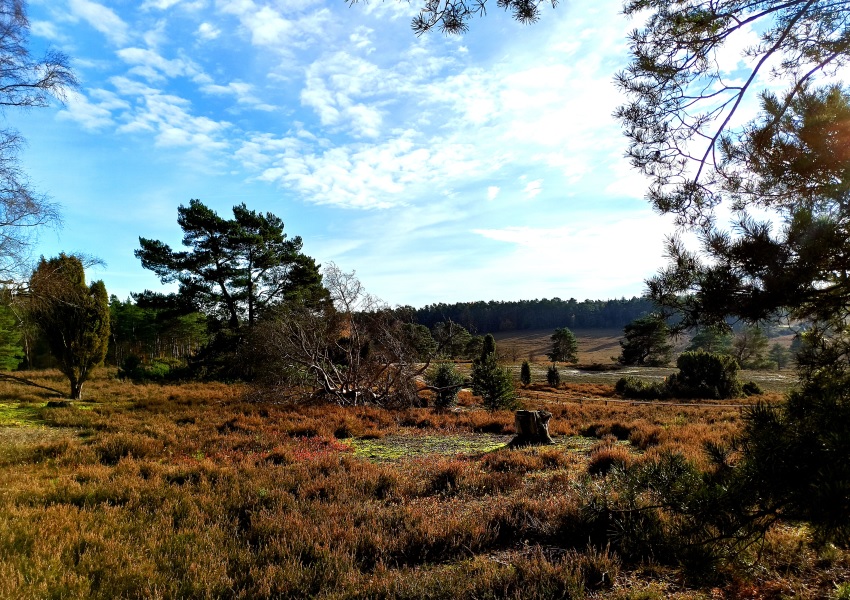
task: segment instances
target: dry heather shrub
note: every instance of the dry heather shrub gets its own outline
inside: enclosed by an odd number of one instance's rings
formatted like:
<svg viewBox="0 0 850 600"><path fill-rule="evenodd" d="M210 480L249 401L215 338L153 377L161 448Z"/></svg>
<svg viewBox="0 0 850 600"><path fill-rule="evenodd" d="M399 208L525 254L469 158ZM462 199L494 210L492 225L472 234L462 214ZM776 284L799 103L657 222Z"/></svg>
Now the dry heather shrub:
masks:
<svg viewBox="0 0 850 600"><path fill-rule="evenodd" d="M72 442L66 438L60 438L62 439L45 442L37 445L31 450L31 462L38 463L45 461L58 459L67 453L72 448Z"/></svg>
<svg viewBox="0 0 850 600"><path fill-rule="evenodd" d="M516 450L504 449L491 452L484 456L481 462L482 466L490 471L523 473L540 470L544 468L544 463L542 458L538 455L522 450Z"/></svg>
<svg viewBox="0 0 850 600"><path fill-rule="evenodd" d="M505 496L487 515L490 528L497 532L497 541L501 543L514 544L519 540L524 540L534 543L555 542L560 546L575 544L586 545L588 537L586 529L582 524L581 509L574 494L568 492L556 494L550 492L531 497L521 492Z"/></svg>
<svg viewBox="0 0 850 600"><path fill-rule="evenodd" d="M604 475L611 471L612 468L617 467L624 468L631 464L634 460L631 454L627 448L621 445L614 443L611 439L606 439L593 447L591 451L587 467L587 472L591 475Z"/></svg>
<svg viewBox="0 0 850 600"><path fill-rule="evenodd" d="M105 434L96 441L93 447L101 463L105 465L115 465L124 457L144 458L156 455L162 452L163 445L160 441L145 435L130 433L117 433L113 434Z"/></svg>
<svg viewBox="0 0 850 600"><path fill-rule="evenodd" d="M648 423L644 421L640 421L632 424L628 437L628 441L637 448L644 451L650 447L660 445L664 431L662 428Z"/></svg>
<svg viewBox="0 0 850 600"><path fill-rule="evenodd" d="M556 449L544 449L539 451L539 456L543 463L544 468L551 469L557 469L566 468L572 465L574 461L574 457L564 453L564 451Z"/></svg>
<svg viewBox="0 0 850 600"><path fill-rule="evenodd" d="M515 433L514 428L514 416L512 412L506 411L493 411L476 410L463 413L458 415L456 423L458 428L465 429L477 433L510 434Z"/></svg>
<svg viewBox="0 0 850 600"><path fill-rule="evenodd" d="M438 461L428 476L427 493L432 494L451 494L457 492L462 478L469 467L469 464L458 460L448 460L444 459Z"/></svg>
<svg viewBox="0 0 850 600"><path fill-rule="evenodd" d="M576 552L572 561L581 572L583 581L586 587L592 590L607 589L612 588L620 570L621 562L618 556L610 550L610 545L601 550L589 544L583 553Z"/></svg>
<svg viewBox="0 0 850 600"><path fill-rule="evenodd" d="M410 409L399 414L398 419L399 425L403 427L413 427L421 429L429 429L435 427L435 421L440 421L439 417L430 413L425 413L420 410Z"/></svg>
<svg viewBox="0 0 850 600"><path fill-rule="evenodd" d="M457 405L463 407L470 407L476 405L476 398L469 389L461 389L458 394L457 399Z"/></svg>
<svg viewBox="0 0 850 600"><path fill-rule="evenodd" d="M580 431L581 435L588 437L595 437L601 439L610 436L618 440L627 440L631 432L631 427L622 423L617 421L603 423L595 423L587 426Z"/></svg>
<svg viewBox="0 0 850 600"><path fill-rule="evenodd" d="M512 556L502 560L494 560L489 557L475 557L461 563L434 567L426 571L419 569L399 570L377 569L366 584L347 593L345 597L354 600L404 598L464 599L469 598L499 598L507 600L564 600L584 597L580 575L569 563L561 560L549 560L542 553Z"/></svg>

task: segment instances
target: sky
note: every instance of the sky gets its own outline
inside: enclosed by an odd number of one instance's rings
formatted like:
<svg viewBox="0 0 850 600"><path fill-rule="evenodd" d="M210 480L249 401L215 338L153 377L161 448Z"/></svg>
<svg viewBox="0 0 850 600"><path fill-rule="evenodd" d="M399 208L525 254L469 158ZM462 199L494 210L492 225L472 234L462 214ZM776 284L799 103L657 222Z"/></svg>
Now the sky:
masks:
<svg viewBox="0 0 850 600"><path fill-rule="evenodd" d="M42 233L36 253L83 252L106 263L88 273L121 299L145 289L168 291L133 255L141 235L181 248L176 208L196 197L226 218L237 203L282 217L288 236L301 236L305 254L355 273L369 292L392 305L545 298L609 299L643 294L645 280L663 266L664 237L674 231L669 218L655 214L643 197L647 183L625 160L626 141L612 113L625 99L614 86L613 75L628 64L626 35L636 24L620 14L621 0L564 3L544 9L541 21L529 26L517 23L493 4L485 18L474 19L466 35L447 37L436 31L417 38L409 27L418 2L371 1L350 6L343 0L30 0L31 46L36 55L49 46L67 53L82 85L61 106L4 114L29 142L20 159L35 186L61 204L64 227Z"/></svg>

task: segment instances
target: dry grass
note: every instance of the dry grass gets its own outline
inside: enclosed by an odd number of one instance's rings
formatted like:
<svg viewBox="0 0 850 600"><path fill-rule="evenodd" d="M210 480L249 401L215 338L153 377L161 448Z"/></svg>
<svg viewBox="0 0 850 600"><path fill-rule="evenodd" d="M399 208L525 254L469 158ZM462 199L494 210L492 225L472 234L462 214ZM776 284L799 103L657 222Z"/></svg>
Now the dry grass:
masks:
<svg viewBox="0 0 850 600"><path fill-rule="evenodd" d="M742 572L718 587L702 589L686 584L674 565L631 564L605 548L587 546L591 534L577 489L615 464L638 460L667 449L678 449L698 462L703 442L728 440L739 429L738 409L614 404L609 385L572 383L525 401L554 413L551 428L558 445L549 448L481 451L471 443L485 439L511 439L513 414L483 411L473 396L463 393L459 409L439 414L423 408L393 413L375 408L291 407L243 402L241 387L219 384L135 385L100 376L89 384L85 403L63 408L43 408L50 394L5 385L0 391L16 421L0 422L0 598L578 598L597 597L632 598L779 597L780 591L801 598L821 598L850 573L850 559L843 550L813 550L801 529L774 530L763 551L765 560L757 573ZM370 442L399 450L390 461L360 458L357 447ZM430 449L426 453L406 454L400 440ZM54 373L29 374L40 381L59 380Z"/></svg>

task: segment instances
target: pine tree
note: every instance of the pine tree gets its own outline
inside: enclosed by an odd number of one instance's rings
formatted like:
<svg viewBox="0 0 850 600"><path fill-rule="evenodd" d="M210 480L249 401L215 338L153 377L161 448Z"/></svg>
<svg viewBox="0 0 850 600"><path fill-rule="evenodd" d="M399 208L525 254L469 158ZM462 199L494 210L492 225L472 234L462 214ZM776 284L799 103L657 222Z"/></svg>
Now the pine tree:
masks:
<svg viewBox="0 0 850 600"><path fill-rule="evenodd" d="M512 374L509 370L498 364L496 353L496 346L493 336L489 334L485 338L481 356L473 362L472 373L472 383L473 393L482 397L484 405L488 410L509 409L515 408L517 404L515 388Z"/></svg>
<svg viewBox="0 0 850 600"><path fill-rule="evenodd" d="M434 407L439 410L443 410L452 406L456 403L458 393L464 380L463 376L451 362L440 362L429 370L426 374L426 381L428 385L436 388L435 392Z"/></svg>
<svg viewBox="0 0 850 600"><path fill-rule="evenodd" d="M550 386L555 387L560 384L560 375L557 367L554 363L547 369L547 382Z"/></svg>
<svg viewBox="0 0 850 600"><path fill-rule="evenodd" d="M732 335L720 328L714 327L704 327L698 329L696 333L692 338L688 346L684 351L693 351L702 350L706 352L722 354L730 354L732 349Z"/></svg>
<svg viewBox="0 0 850 600"><path fill-rule="evenodd" d="M622 352L618 362L625 365L663 366L669 363L672 357L672 346L669 342L669 329L663 319L656 315L651 315L637 319L624 328L624 339L620 341Z"/></svg>
<svg viewBox="0 0 850 600"><path fill-rule="evenodd" d="M769 360L776 364L776 368L780 370L784 369L788 364L791 357L791 353L788 348L777 342L771 348L768 354Z"/></svg>
<svg viewBox="0 0 850 600"><path fill-rule="evenodd" d="M531 382L531 374L530 365L528 361L523 361L521 368L520 379L522 384L528 386Z"/></svg>
<svg viewBox="0 0 850 600"><path fill-rule="evenodd" d="M86 286L83 264L78 257L62 253L59 257L48 260L42 258L30 280L30 315L44 334L53 355L59 363L60 370L70 379L70 399L81 399L82 388L93 369L102 363L106 355L110 331L109 304L105 286L101 280Z"/></svg>
<svg viewBox="0 0 850 600"><path fill-rule="evenodd" d="M570 329L566 327L556 328L553 334L550 338L553 343L553 348L551 352L546 354L553 362L566 362L575 363L579 360L577 355L578 349L577 339Z"/></svg>
<svg viewBox="0 0 850 600"><path fill-rule="evenodd" d="M747 369L762 369L769 366L769 362L766 356L768 351L769 341L765 334L757 327L751 327L746 328L735 337L732 346L732 354L736 359L741 367Z"/></svg>

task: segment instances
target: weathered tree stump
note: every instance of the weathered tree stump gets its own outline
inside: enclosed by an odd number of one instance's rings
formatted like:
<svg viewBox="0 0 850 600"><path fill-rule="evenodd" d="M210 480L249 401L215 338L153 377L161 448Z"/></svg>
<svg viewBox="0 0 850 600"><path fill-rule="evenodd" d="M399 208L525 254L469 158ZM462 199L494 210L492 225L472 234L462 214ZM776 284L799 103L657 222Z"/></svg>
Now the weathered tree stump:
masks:
<svg viewBox="0 0 850 600"><path fill-rule="evenodd" d="M538 411L518 410L515 414L515 421L516 435L509 445L512 448L530 445L545 445L556 443L550 438L548 427L552 414L546 411Z"/></svg>

